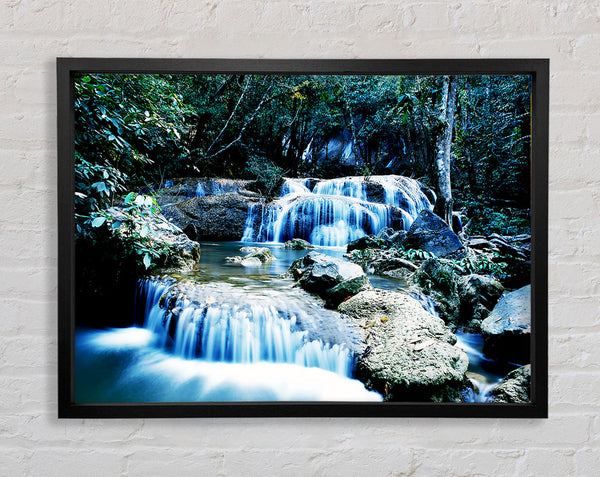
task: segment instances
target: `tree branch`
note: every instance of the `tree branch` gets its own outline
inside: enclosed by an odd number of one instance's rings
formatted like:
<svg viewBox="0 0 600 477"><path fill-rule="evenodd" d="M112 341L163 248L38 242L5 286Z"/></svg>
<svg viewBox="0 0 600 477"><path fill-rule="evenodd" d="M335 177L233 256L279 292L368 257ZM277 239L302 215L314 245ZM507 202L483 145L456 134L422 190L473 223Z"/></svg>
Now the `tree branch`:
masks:
<svg viewBox="0 0 600 477"><path fill-rule="evenodd" d="M240 104L246 93L251 82L251 78L249 75L246 83L242 92L231 114L227 120L225 124L219 133L206 150L206 154L208 154L212 148L220 138L228 126L235 114Z"/></svg>
<svg viewBox="0 0 600 477"><path fill-rule="evenodd" d="M263 95L258 105L248 120L244 124L240 130L238 135L235 139L215 153L210 155L204 155L203 159L209 159L214 157L226 151L236 143L240 141L245 130L250 124L256 116L263 105L267 101L267 96L273 85L273 79Z"/></svg>

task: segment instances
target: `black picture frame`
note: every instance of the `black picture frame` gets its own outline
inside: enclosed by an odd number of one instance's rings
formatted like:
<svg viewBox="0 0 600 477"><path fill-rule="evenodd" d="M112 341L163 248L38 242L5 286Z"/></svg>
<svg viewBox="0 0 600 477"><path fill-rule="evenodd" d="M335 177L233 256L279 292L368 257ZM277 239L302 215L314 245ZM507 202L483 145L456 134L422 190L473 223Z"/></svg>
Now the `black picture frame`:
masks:
<svg viewBox="0 0 600 477"><path fill-rule="evenodd" d="M220 417L435 417L544 418L548 416L547 300L548 200L549 59L473 59L341 60L177 59L104 58L57 58L58 189L58 418L147 418ZM82 404L74 402L75 263L74 242L74 75L81 73L216 73L297 74L372 74L409 75L529 74L532 80L531 125L532 136L531 171L531 272L532 302L531 364L532 368L531 402L526 404L389 402L385 403L319 402L154 403Z"/></svg>

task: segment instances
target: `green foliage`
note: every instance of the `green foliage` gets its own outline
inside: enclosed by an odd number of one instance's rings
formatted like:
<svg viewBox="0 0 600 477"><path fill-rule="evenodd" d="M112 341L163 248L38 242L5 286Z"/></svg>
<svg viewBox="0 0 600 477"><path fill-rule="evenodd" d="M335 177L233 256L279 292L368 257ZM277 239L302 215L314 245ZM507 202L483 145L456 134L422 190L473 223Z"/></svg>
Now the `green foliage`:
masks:
<svg viewBox="0 0 600 477"><path fill-rule="evenodd" d="M512 203L514 207L529 208L530 139L530 76L484 76L462 77L459 84L454 140L452 150L455 157L453 168L454 187L462 192L463 198L477 200L484 205L491 205L496 199Z"/></svg>
<svg viewBox="0 0 600 477"><path fill-rule="evenodd" d="M465 201L464 206L466 213L471 220L468 232L473 235L479 234L486 235L493 233L497 233L503 235L516 235L524 233L530 233L530 222L528 209L521 209L502 207L493 207L478 200Z"/></svg>
<svg viewBox="0 0 600 477"><path fill-rule="evenodd" d="M436 266L428 267L422 266L414 276L416 281L426 294L430 294L433 290L449 296L456 294L456 288L457 276L455 268L447 261L439 260L439 264Z"/></svg>
<svg viewBox="0 0 600 477"><path fill-rule="evenodd" d="M75 151L90 162L111 164L129 175L130 179L139 181L158 180L176 164L181 156L186 154L185 142L181 141L188 128L186 120L193 111L181 100L168 76L148 75L95 74L75 77Z"/></svg>
<svg viewBox="0 0 600 477"><path fill-rule="evenodd" d="M472 274L490 275L499 280L503 279L506 275L505 271L507 266L505 263L498 261L494 261L494 257L498 260L498 256L491 257L485 253L481 253L473 252L473 255L469 255L457 261L445 259L440 259L440 262L451 268L457 273L461 275Z"/></svg>
<svg viewBox="0 0 600 477"><path fill-rule="evenodd" d="M75 172L75 195L74 199L75 205L76 228L78 233L83 233L83 225L85 221L91 213L112 205L119 194L125 191L125 184L127 180L127 175L111 165L107 162L99 164L86 161L76 151Z"/></svg>
<svg viewBox="0 0 600 477"><path fill-rule="evenodd" d="M421 261L426 260L430 258L436 258L436 254L420 249L405 249L401 248L396 250L396 257L404 259L411 261Z"/></svg>
<svg viewBox="0 0 600 477"><path fill-rule="evenodd" d="M163 229L175 233L182 233L179 229L168 221L162 220L158 216L160 209L154 197L147 195L136 194L132 192L123 198L123 207L118 209L112 208L93 212L88 220L93 228L99 228L106 223L111 228L113 233L117 234L124 245L126 253L137 257L138 266L148 269L153 268L160 264L164 264L169 258L171 251L169 243L158 239L158 233L152 225L158 222Z"/></svg>
<svg viewBox="0 0 600 477"><path fill-rule="evenodd" d="M265 196L270 199L278 195L279 190L284 182L284 173L283 169L275 165L270 161L266 159L258 157L251 157L248 162L247 170L247 174L254 179L254 187Z"/></svg>
<svg viewBox="0 0 600 477"><path fill-rule="evenodd" d="M282 174L327 177L389 173L418 177L426 184L435 185L437 180L434 162L436 140L445 124L439 117L443 79L439 76L333 75L225 75L88 74L75 76L75 143L77 168L96 176L92 183L77 179L77 212L83 214L102 207L123 190L117 187L125 182L129 190L162 183L166 177L253 177L258 191L269 197L276 195ZM510 234L527 231L528 218L511 214L509 210L529 208L530 102L530 78L526 76L473 76L459 77L451 167L455 204L465 209L469 219L473 218L469 232ZM334 156L317 159L332 139L351 142L356 165L343 164ZM312 160L303 159L303 153L310 144L314 152ZM115 180L109 184L102 168Z"/></svg>

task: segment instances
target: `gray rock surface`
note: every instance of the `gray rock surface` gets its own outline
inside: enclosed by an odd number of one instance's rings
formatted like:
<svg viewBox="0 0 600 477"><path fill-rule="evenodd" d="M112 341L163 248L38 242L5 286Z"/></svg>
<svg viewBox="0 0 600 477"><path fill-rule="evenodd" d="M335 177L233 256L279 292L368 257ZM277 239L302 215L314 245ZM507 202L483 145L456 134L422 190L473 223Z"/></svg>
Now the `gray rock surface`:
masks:
<svg viewBox="0 0 600 477"><path fill-rule="evenodd" d="M382 248L383 240L379 239L373 235L367 235L354 240L348 243L347 248L347 252L351 252L353 250L364 250L370 248Z"/></svg>
<svg viewBox="0 0 600 477"><path fill-rule="evenodd" d="M458 291L461 277L448 265L443 263L437 259L432 258L424 261L419 268L410 278L410 282L418 289L422 290L423 293L430 296L436 304L436 308L441 318L450 326L454 329L458 327L460 320L460 297Z"/></svg>
<svg viewBox="0 0 600 477"><path fill-rule="evenodd" d="M263 263L268 263L276 259L275 258L271 251L268 247L243 247L239 250L245 254L245 258L255 258L259 259Z"/></svg>
<svg viewBox="0 0 600 477"><path fill-rule="evenodd" d="M497 387L490 392L491 397L490 402L515 403L525 403L530 402L531 372L531 367L529 364L516 369L509 373Z"/></svg>
<svg viewBox="0 0 600 477"><path fill-rule="evenodd" d="M466 255L466 250L458 237L448 226L445 222L431 211L425 209L420 212L418 216L411 226L403 243L405 248L421 249L433 253L438 257L443 258L448 257L459 258Z"/></svg>
<svg viewBox="0 0 600 477"><path fill-rule="evenodd" d="M381 393L386 400L403 401L417 400L440 401L448 401L457 400L467 381L465 375L468 365L468 359L464 351L455 346L456 338L444 324L442 320L426 312L417 301L405 293L381 290L367 290L359 293L341 304L337 310L352 318L353 323L362 333L365 348L357 366L358 375L367 385Z"/></svg>
<svg viewBox="0 0 600 477"><path fill-rule="evenodd" d="M441 318L454 329L461 328L479 333L482 320L487 317L490 312L498 301L504 290L503 286L498 281L486 276L475 274L460 276L451 266L436 259L427 259L421 266L410 278L411 282L434 300Z"/></svg>
<svg viewBox="0 0 600 477"><path fill-rule="evenodd" d="M246 255L244 256L238 256L226 257L226 261L234 263L238 263L244 266L252 267L255 266L259 266L265 263L269 263L275 259L275 258L270 249L266 247L243 247L239 250Z"/></svg>
<svg viewBox="0 0 600 477"><path fill-rule="evenodd" d="M528 285L503 296L486 319L481 323L481 329L484 342L484 353L491 357L497 358L524 364L530 362L531 316L531 287Z"/></svg>
<svg viewBox="0 0 600 477"><path fill-rule="evenodd" d="M476 332L480 329L481 321L487 317L502 295L504 288L498 281L492 278L476 274L469 275L460 277L458 283L458 291L460 303L459 317L459 321L469 329Z"/></svg>
<svg viewBox="0 0 600 477"><path fill-rule="evenodd" d="M297 250L314 249L315 247L307 241L299 238L295 238L293 239L288 241L283 244L283 249Z"/></svg>
<svg viewBox="0 0 600 477"><path fill-rule="evenodd" d="M238 193L225 193L221 195L197 197L164 207L163 211L166 216L170 218L191 238L198 240L240 240L243 235L248 214L248 209L251 204L256 203L256 200Z"/></svg>
<svg viewBox="0 0 600 477"><path fill-rule="evenodd" d="M298 281L298 285L308 291L316 294L325 299L327 306L333 308L350 295L371 287L370 283L361 267L353 263L317 252L309 252L307 255L293 262L287 274Z"/></svg>

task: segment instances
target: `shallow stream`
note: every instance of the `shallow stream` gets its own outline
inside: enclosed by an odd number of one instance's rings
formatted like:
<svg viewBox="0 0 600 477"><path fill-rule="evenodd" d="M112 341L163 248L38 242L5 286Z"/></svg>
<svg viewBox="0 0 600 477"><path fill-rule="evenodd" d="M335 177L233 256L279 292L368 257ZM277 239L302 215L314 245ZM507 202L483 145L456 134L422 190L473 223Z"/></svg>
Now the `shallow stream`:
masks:
<svg viewBox="0 0 600 477"><path fill-rule="evenodd" d="M279 244L236 242L203 242L199 271L140 282L136 299L138 321L134 327L119 329L78 329L76 333L76 381L75 396L77 402L262 401L379 401L381 396L365 389L364 385L352 377L358 340L338 313L324 308L315 298L293 285L293 281L280 278L294 260L305 255L307 250L286 250ZM483 356L481 336L458 333L459 346L467 352L470 361L469 376L477 389L467 400L486 401L489 392L507 372ZM160 299L175 283L193 281L197 291L193 300L183 299L177 302L181 315L169 334L168 315L160 305ZM241 255L240 247L253 245L269 247L276 258L272 263L252 267L226 262L226 257ZM374 287L389 289L405 288L406 284L400 280L369 275ZM345 248L319 247L318 252L341 258Z"/></svg>

